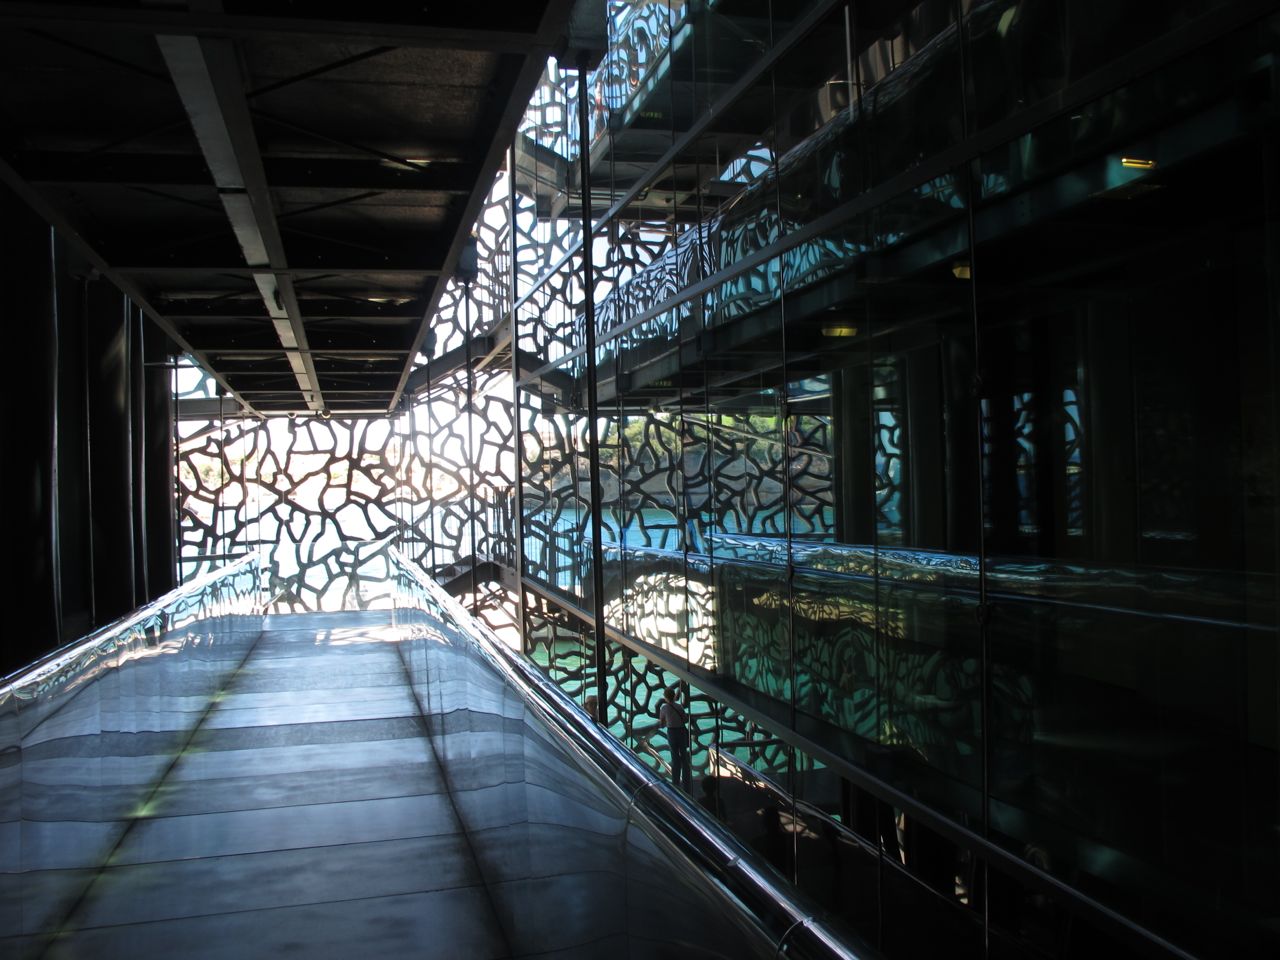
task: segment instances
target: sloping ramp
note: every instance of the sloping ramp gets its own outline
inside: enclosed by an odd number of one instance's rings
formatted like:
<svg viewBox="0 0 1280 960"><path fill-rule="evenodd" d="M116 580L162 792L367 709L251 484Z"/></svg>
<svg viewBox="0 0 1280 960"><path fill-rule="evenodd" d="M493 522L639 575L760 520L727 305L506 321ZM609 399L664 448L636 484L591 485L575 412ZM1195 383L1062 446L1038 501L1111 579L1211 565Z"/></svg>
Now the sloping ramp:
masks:
<svg viewBox="0 0 1280 960"><path fill-rule="evenodd" d="M48 917L48 934L23 938L19 955L48 958L290 956L321 958L440 956L503 957L511 955L435 759L395 644L388 612L270 616L260 639L211 707L144 807L127 824L107 863L81 869L84 890L59 917ZM74 851L51 851L51 863L74 862Z"/></svg>

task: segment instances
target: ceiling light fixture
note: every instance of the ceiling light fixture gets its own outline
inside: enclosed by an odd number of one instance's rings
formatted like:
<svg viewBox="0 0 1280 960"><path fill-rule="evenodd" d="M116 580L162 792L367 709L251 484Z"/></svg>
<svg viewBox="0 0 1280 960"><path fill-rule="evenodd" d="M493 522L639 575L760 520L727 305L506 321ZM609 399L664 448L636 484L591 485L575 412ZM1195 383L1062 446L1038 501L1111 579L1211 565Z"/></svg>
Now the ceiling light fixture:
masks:
<svg viewBox="0 0 1280 960"><path fill-rule="evenodd" d="M411 168L424 169L434 161L430 158L397 158L387 157L380 161L381 165L395 169L404 170Z"/></svg>

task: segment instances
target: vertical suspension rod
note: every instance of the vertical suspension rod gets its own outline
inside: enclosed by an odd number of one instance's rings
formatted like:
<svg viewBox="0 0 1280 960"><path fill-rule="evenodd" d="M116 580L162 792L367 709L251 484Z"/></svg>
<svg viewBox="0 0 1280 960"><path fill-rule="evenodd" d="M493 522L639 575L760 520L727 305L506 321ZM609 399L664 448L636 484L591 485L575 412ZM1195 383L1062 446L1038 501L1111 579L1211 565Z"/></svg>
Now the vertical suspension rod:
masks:
<svg viewBox="0 0 1280 960"><path fill-rule="evenodd" d="M602 489L600 477L595 325L592 214L591 208L590 147L588 113L589 107L587 58L585 52L578 60L578 120L581 210L583 229L582 258L584 305L588 445L591 500L590 525L592 541L592 606L594 637L593 649L596 678L597 720L606 723L608 658L606 648L602 529Z"/></svg>
<svg viewBox="0 0 1280 960"><path fill-rule="evenodd" d="M470 486L468 510L469 533L471 556L470 582L471 590L471 612L473 616L479 616L478 568L480 561L477 536L478 486L479 471L477 467L474 432L475 408L475 371L472 354L474 334L472 311L472 281L469 277L464 283L464 322L466 327L465 346L466 380L466 455Z"/></svg>
<svg viewBox="0 0 1280 960"><path fill-rule="evenodd" d="M524 574L524 557L523 450L523 437L521 421L520 371L519 360L519 329L516 305L519 298L517 267L517 209L515 171L515 140L508 148L507 168L510 172L508 184L509 262L508 268L509 296L507 311L511 348L512 406L514 463L513 478L514 515L512 519L513 560L518 609L516 619L519 630L521 652L528 652L528 635L526 601L523 578Z"/></svg>

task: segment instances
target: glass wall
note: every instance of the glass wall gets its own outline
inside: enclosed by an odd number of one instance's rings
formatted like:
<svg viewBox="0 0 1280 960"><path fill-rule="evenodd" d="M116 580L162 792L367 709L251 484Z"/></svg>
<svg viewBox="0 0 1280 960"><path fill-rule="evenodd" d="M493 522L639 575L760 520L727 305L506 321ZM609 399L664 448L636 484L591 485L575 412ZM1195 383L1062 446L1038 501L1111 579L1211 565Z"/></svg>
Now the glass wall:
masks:
<svg viewBox="0 0 1280 960"><path fill-rule="evenodd" d="M661 770L670 759L656 725L660 693L674 685L693 722L694 793L713 814L768 847L776 867L895 958L942 949L965 956L1262 955L1280 950L1280 789L1276 589L1280 286L1280 19L1243 4L1183 2L1160 5L908 0L876 4L674 3L611 5L611 52L584 82L550 67L541 103L589 110L588 183L583 185L576 122L525 134L559 156L562 192L549 198L545 177L516 182L515 311L527 651L582 698L604 695L599 719Z"/></svg>

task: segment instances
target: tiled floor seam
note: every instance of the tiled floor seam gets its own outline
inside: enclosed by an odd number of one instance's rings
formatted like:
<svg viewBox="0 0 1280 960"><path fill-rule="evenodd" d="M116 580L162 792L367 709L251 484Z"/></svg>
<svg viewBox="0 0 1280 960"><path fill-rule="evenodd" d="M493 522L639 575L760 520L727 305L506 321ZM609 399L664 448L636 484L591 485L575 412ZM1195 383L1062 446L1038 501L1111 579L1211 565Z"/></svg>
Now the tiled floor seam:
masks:
<svg viewBox="0 0 1280 960"><path fill-rule="evenodd" d="M145 809L147 804L151 802L182 758L185 750L192 742L206 719L216 707L220 693L230 687L253 655L264 635L260 632L236 667L230 674L218 692L211 696L205 710L188 733L180 749L175 752L169 764L154 782L144 801L139 805L138 809ZM149 818L134 816L124 821L124 827L108 854L90 877L77 897L71 902L53 928L57 931L37 956L41 958L46 956L50 947L59 935L66 933L68 925L80 909L97 880L120 849L136 824Z"/></svg>
<svg viewBox="0 0 1280 960"><path fill-rule="evenodd" d="M210 726L205 729L211 730L227 731L290 727L316 726L358 722L375 722L384 720L415 719L417 713L392 713L373 717L364 717L329 720L291 721L276 723L262 723L251 725L219 726ZM233 710L252 710L261 708L245 707L247 708L227 708Z"/></svg>
<svg viewBox="0 0 1280 960"><path fill-rule="evenodd" d="M426 895L483 887L484 882L479 882L403 891L395 893L301 901L296 903L203 913L192 913L173 917L131 921L117 924L105 923L75 928L74 933L108 930L131 927L140 927L155 924L173 923L224 916L235 916L316 906L381 900L391 897L402 897ZM28 936L39 936L42 934L32 934Z"/></svg>
<svg viewBox="0 0 1280 960"><path fill-rule="evenodd" d="M400 793L384 796L370 797L348 800L332 800L277 804L269 806L258 806L169 814L157 814L138 817L137 820L147 822L178 820L196 817L218 816L267 810L285 810L296 811L310 808L346 806L374 801L407 799L438 796L446 791L442 785L438 790L427 792ZM187 781L188 784L195 785L201 781ZM110 821L82 821L90 823ZM48 821L58 823L75 821ZM331 846L331 844L319 844L318 846ZM180 859L199 859L197 858L176 858Z"/></svg>
<svg viewBox="0 0 1280 960"><path fill-rule="evenodd" d="M309 850L337 850L374 843L391 843L403 841L420 840L452 835L448 833L435 832L362 840L339 841L334 843L304 844L293 846L283 846L237 852L206 854L198 856L139 860L132 860L104 865L99 871L153 865L185 863L294 852Z"/></svg>

